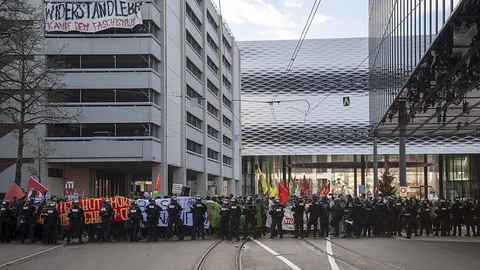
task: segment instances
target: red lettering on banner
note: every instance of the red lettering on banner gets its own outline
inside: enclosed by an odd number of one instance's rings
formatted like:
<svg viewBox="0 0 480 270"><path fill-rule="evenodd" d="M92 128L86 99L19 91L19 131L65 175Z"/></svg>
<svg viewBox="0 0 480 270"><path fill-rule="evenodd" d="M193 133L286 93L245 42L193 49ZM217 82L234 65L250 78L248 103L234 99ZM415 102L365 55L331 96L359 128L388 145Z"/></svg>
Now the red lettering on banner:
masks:
<svg viewBox="0 0 480 270"><path fill-rule="evenodd" d="M98 31L106 29L112 27L116 27L131 28L136 25L137 19L138 18L124 19L119 19L113 18L111 19L107 19L99 21L95 21L91 24L93 24L93 28Z"/></svg>
<svg viewBox="0 0 480 270"><path fill-rule="evenodd" d="M88 30L90 26L89 24L75 22L75 30L82 31L88 31Z"/></svg>
<svg viewBox="0 0 480 270"><path fill-rule="evenodd" d="M85 213L85 224L95 224L100 223L101 219L99 213L102 204L103 198L90 198L80 200L80 204L83 209ZM127 216L128 208L131 202L131 199L125 197L118 196L114 197L109 197L111 204L114 209L115 217L115 222L126 220ZM67 215L72 205L72 202L67 202L58 205L58 209L60 213L61 222L62 226L68 226Z"/></svg>
<svg viewBox="0 0 480 270"><path fill-rule="evenodd" d="M284 220L284 224L289 225L294 225L294 219L290 218L285 218Z"/></svg>

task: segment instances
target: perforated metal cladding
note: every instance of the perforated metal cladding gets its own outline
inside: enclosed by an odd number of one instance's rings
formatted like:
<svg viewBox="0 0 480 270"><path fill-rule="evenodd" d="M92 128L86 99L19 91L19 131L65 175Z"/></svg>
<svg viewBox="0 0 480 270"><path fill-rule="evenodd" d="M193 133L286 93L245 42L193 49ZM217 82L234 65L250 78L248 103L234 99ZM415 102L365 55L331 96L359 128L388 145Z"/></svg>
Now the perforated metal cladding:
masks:
<svg viewBox="0 0 480 270"><path fill-rule="evenodd" d="M297 44L297 40L285 41L259 41L239 42L242 56L242 155L311 155L372 154L372 139L368 137L369 123L368 61L364 62L356 71L352 72L368 55L368 38L342 39L305 40L287 79L282 78L288 63ZM407 138L407 154L477 153L480 145L480 137L453 137L447 138L437 137ZM398 154L398 138L379 138L378 154ZM277 91L279 104L273 105L275 117L270 105L264 103L272 100ZM342 97L350 97L350 106L344 106ZM306 100L310 103L311 112L305 117L308 106ZM323 100L319 107L313 107Z"/></svg>
<svg viewBox="0 0 480 270"><path fill-rule="evenodd" d="M264 41L240 42L242 57L242 101L242 120L242 155L317 154L349 154L372 151L367 145L368 141L369 116L368 105L368 60L354 72L353 71L364 59L368 53L368 38L363 38L343 39L305 40L287 77L283 80L283 74L297 44L297 40L283 41ZM272 106L258 101L271 101L278 90L279 92L277 99L281 103L273 105L274 113L272 113ZM343 106L343 97L350 97L350 106ZM306 117L305 114L310 108L311 112Z"/></svg>

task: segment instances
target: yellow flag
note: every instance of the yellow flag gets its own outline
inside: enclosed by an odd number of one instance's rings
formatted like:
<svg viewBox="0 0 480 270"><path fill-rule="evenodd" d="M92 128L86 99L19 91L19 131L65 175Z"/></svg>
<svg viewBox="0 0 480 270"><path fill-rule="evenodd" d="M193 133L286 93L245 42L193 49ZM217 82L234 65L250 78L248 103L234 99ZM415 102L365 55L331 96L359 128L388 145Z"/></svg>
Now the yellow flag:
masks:
<svg viewBox="0 0 480 270"><path fill-rule="evenodd" d="M258 170L259 176L259 180L262 186L263 194L266 194L268 191L268 186L265 176L262 171L261 171L259 167Z"/></svg>
<svg viewBox="0 0 480 270"><path fill-rule="evenodd" d="M278 193L278 185L275 186L275 187L270 190L270 197L277 197Z"/></svg>

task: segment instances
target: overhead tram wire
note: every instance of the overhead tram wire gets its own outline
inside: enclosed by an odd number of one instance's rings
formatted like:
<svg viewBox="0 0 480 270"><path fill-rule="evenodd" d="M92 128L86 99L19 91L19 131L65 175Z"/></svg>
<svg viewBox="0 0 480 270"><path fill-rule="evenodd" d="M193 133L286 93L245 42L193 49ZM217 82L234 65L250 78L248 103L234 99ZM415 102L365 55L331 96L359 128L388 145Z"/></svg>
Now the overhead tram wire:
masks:
<svg viewBox="0 0 480 270"><path fill-rule="evenodd" d="M315 17L317 11L319 6L322 1L323 0L315 0L308 17L303 30L295 48L291 58L284 72L283 77L283 81L285 80L291 70L292 67L307 35L312 22ZM272 99L273 103L277 98L280 91L281 90L277 90Z"/></svg>
<svg viewBox="0 0 480 270"><path fill-rule="evenodd" d="M365 61L369 59L373 54L377 52L386 40L387 38L391 36L396 29L408 18L408 16L412 14L424 0L420 0L416 6L402 19L388 35L384 36L378 45L371 51L367 57L362 60L360 64L355 67L353 71L346 75L345 77L351 77L349 76L354 74L353 73L361 67ZM308 115L326 100L333 92L334 91L330 91L323 99L310 110L305 114ZM348 80L347 78L347 82L352 81L352 77ZM375 67L374 65L372 68Z"/></svg>

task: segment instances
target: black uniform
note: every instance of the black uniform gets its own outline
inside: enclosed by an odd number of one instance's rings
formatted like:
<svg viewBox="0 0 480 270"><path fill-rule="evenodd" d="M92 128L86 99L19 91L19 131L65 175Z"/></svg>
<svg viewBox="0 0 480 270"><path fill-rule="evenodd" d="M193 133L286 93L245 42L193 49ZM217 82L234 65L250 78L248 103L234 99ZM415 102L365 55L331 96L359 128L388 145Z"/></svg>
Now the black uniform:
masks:
<svg viewBox="0 0 480 270"><path fill-rule="evenodd" d="M375 214L375 210L374 206L370 203L366 203L365 206L364 219L363 236L371 236L373 227L374 227L376 219Z"/></svg>
<svg viewBox="0 0 480 270"><path fill-rule="evenodd" d="M474 221L475 213L475 208L473 204L469 201L467 201L464 206L463 211L463 219L465 223L467 231L467 234L464 236L471 236L470 231L470 227L472 230L472 235L474 235L476 234Z"/></svg>
<svg viewBox="0 0 480 270"><path fill-rule="evenodd" d="M67 243L70 243L71 238L77 238L79 239L79 243L83 243L82 237L83 229L85 221L85 216L84 211L81 207L73 206L69 211L67 215L69 222L68 234Z"/></svg>
<svg viewBox="0 0 480 270"><path fill-rule="evenodd" d="M356 237L360 237L361 232L363 227L364 213L364 206L356 197L356 201L352 210L350 213L350 219L353 220L353 225L352 227L354 231L353 232Z"/></svg>
<svg viewBox="0 0 480 270"><path fill-rule="evenodd" d="M197 230L199 230L202 236L202 239L205 239L205 230L204 226L205 218L205 214L207 211L207 206L203 203L202 202L197 200L196 202L191 209L193 216L193 223L191 239L195 241Z"/></svg>
<svg viewBox="0 0 480 270"><path fill-rule="evenodd" d="M42 215L44 219L44 223L45 231L46 235L42 236L47 244L57 244L58 235L57 232L57 228L59 220L59 213L55 206L50 206L43 210Z"/></svg>
<svg viewBox="0 0 480 270"><path fill-rule="evenodd" d="M431 232L432 224L432 210L429 205L425 204L424 203L418 211L418 214L420 218L420 233L418 234L422 235L423 234L423 230L425 230L427 236L429 236Z"/></svg>
<svg viewBox="0 0 480 270"><path fill-rule="evenodd" d="M402 224L401 219L399 222L399 217L402 211L402 205L401 200L397 199L392 205L390 208L388 227L389 235L396 235L401 236Z"/></svg>
<svg viewBox="0 0 480 270"><path fill-rule="evenodd" d="M384 236L386 232L386 224L388 219L389 213L389 209L387 205L380 198L380 200L377 204L375 209L376 225L377 230L376 233L380 236Z"/></svg>
<svg viewBox="0 0 480 270"><path fill-rule="evenodd" d="M405 207L402 210L401 216L403 220L404 227L407 235L406 238L410 238L413 230L414 217L415 218L417 213L416 212L414 207L408 203L407 203Z"/></svg>
<svg viewBox="0 0 480 270"><path fill-rule="evenodd" d="M223 238L222 239L222 241L226 237L228 238L229 233L228 232L229 223L230 217L230 211L228 207L228 204L224 204L220 209L219 207L219 226L220 224L219 231L219 237Z"/></svg>
<svg viewBox="0 0 480 270"><path fill-rule="evenodd" d="M13 225L14 221L14 213L12 209L8 203L7 202L3 202L0 208L0 221L1 225L0 238L1 242L5 242L8 243L12 240L10 238Z"/></svg>
<svg viewBox="0 0 480 270"><path fill-rule="evenodd" d="M183 233L182 229L183 223L180 217L180 215L183 209L182 208L178 203L179 202L172 202L168 205L167 210L169 216L168 217L168 224L166 240L167 240L172 236L173 232L173 226L175 223L175 231L180 240L183 240Z"/></svg>
<svg viewBox="0 0 480 270"><path fill-rule="evenodd" d="M138 241L138 234L140 227L140 223L143 217L142 218L142 213L140 208L136 205L133 205L129 207L127 214L128 218L127 222L128 222L127 226L129 239L130 242L137 241Z"/></svg>
<svg viewBox="0 0 480 270"><path fill-rule="evenodd" d="M315 199L314 199L308 208L306 212L308 217L307 228L307 233L306 231L307 237L310 233L311 228L312 224L314 228L313 234L313 237L316 238L316 236L318 229L318 224L321 213L325 211L325 210L321 202L319 202Z"/></svg>
<svg viewBox="0 0 480 270"><path fill-rule="evenodd" d="M21 243L22 241L22 244L29 233L30 241L33 243L37 242L36 241L35 236L36 214L36 208L32 201L30 201L22 207L22 214L20 219L21 235Z"/></svg>
<svg viewBox="0 0 480 270"><path fill-rule="evenodd" d="M252 202L248 202L244 207L244 213L245 217L244 226L244 237L242 238L246 239L248 235L252 235L255 240L256 236L255 231L256 220L256 216L255 218L256 212L256 205Z"/></svg>
<svg viewBox="0 0 480 270"><path fill-rule="evenodd" d="M154 202L156 201L150 202L150 203L145 209L147 216L147 229L148 241L158 241L157 234L157 227L160 215L161 210L163 209Z"/></svg>
<svg viewBox="0 0 480 270"><path fill-rule="evenodd" d="M300 236L303 240L304 234L304 221L305 205L303 201L299 201L301 202L296 202L292 208L294 215L295 233L294 238L298 238Z"/></svg>
<svg viewBox="0 0 480 270"><path fill-rule="evenodd" d="M99 239L103 242L108 241L110 241L110 230L111 224L114 219L114 211L110 203L104 203L101 207L99 213L99 214L101 218L101 231Z"/></svg>
<svg viewBox="0 0 480 270"><path fill-rule="evenodd" d="M284 215L284 208L282 205L278 204L273 206L269 213L272 218L271 231L270 239L271 237L272 239L276 236L277 232L278 231L280 238L283 238L283 234L282 223Z"/></svg>
<svg viewBox="0 0 480 270"><path fill-rule="evenodd" d="M234 233L238 241L240 240L239 235L239 224L242 213L241 207L235 204L233 204L229 206L230 218L230 223L229 240L231 241L233 237Z"/></svg>
<svg viewBox="0 0 480 270"><path fill-rule="evenodd" d="M334 204L335 205L331 208L330 212L332 216L331 225L334 229L334 235L335 237L339 237L340 229L340 220L341 222L343 215L344 217L344 210L340 204L340 201L337 199L335 199Z"/></svg>
<svg viewBox="0 0 480 270"><path fill-rule="evenodd" d="M450 212L448 204L446 202L442 202L439 206L438 208L438 212L440 221L441 231L441 236L447 236L448 233L449 235L450 230L449 226L451 225L449 224L450 218Z"/></svg>
<svg viewBox="0 0 480 270"><path fill-rule="evenodd" d="M451 224L453 228L453 232L452 236L456 236L457 234L457 228L458 230L458 235L461 236L461 229L463 218L463 205L457 200L456 200L451 207L451 214L452 220Z"/></svg>

